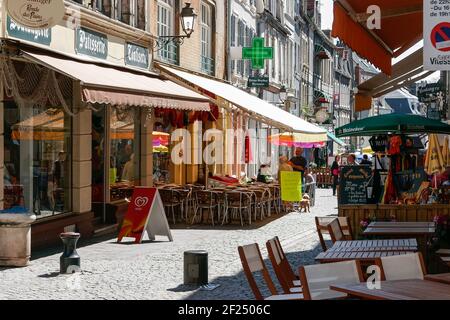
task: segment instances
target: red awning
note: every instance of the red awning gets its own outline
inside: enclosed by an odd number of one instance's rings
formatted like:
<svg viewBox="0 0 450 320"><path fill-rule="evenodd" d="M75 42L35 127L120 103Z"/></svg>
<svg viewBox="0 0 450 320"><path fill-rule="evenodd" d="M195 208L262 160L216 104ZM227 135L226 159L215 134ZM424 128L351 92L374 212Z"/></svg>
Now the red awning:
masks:
<svg viewBox="0 0 450 320"><path fill-rule="evenodd" d="M423 28L423 13L422 0L335 0L334 7L334 16L332 36L340 39L355 51L359 55L368 60L383 71L385 74L390 75L392 71L392 58L397 57L403 53L415 44L422 38ZM367 25L367 20L370 15L367 12L368 7L374 5L380 7L381 11L381 29L370 30Z"/></svg>

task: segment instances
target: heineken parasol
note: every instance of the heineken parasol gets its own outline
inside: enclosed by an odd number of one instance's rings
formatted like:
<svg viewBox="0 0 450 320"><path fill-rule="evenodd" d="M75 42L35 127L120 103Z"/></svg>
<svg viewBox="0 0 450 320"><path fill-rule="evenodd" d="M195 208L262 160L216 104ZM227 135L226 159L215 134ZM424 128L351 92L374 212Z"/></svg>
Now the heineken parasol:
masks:
<svg viewBox="0 0 450 320"><path fill-rule="evenodd" d="M352 122L335 130L337 137L356 136L368 136L381 134L422 133L450 134L450 125L437 120L429 119L418 115L406 114L388 114L372 117L370 117Z"/></svg>

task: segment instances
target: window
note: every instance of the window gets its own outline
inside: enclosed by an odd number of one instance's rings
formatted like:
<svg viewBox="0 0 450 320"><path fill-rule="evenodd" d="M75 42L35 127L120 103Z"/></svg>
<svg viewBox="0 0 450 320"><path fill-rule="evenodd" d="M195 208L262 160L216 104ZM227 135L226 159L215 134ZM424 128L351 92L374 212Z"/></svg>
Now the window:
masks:
<svg viewBox="0 0 450 320"><path fill-rule="evenodd" d="M236 19L235 15L232 15L231 18L231 46L234 47L236 46ZM233 59L231 62L231 66L233 73L236 73L236 61Z"/></svg>
<svg viewBox="0 0 450 320"><path fill-rule="evenodd" d="M202 2L201 5L201 18L200 22L201 32L201 67L202 71L212 75L214 74L214 60L212 56L212 7Z"/></svg>
<svg viewBox="0 0 450 320"><path fill-rule="evenodd" d="M4 187L4 209L13 211L25 210L36 215L38 219L69 212L72 204L71 199L72 136L71 127L72 118L66 113L62 107L50 105L50 102L41 101L34 105L26 106L18 106L14 100L6 100L4 104L4 116L3 120L4 130L4 176L3 181ZM31 79L35 77L42 69L31 64L14 63L14 67L24 71L20 75L27 84L26 91L31 92L36 91L39 87L33 87ZM70 87L73 82L69 79L58 75L58 82ZM70 110L71 91L61 91Z"/></svg>
<svg viewBox="0 0 450 320"><path fill-rule="evenodd" d="M110 201L120 200L130 196L134 186L139 185L140 178L139 159L140 155L139 150L139 121L135 121L139 118L139 108L112 107L110 118L110 161L109 171Z"/></svg>
<svg viewBox="0 0 450 320"><path fill-rule="evenodd" d="M157 6L158 10L157 15L157 26L158 36L169 36L175 34L175 5L174 0L158 0L158 4ZM159 58L170 63L177 64L178 62L178 46L172 43L167 43L159 52Z"/></svg>
<svg viewBox="0 0 450 320"><path fill-rule="evenodd" d="M115 18L116 19L131 26L138 28L142 30L146 30L146 0L94 0L95 8L98 11L109 17Z"/></svg>
<svg viewBox="0 0 450 320"><path fill-rule="evenodd" d="M242 20L239 20L238 23L238 44L236 44L240 47L244 47L245 45L245 25ZM237 73L242 76L244 75L244 60L238 60L237 63Z"/></svg>

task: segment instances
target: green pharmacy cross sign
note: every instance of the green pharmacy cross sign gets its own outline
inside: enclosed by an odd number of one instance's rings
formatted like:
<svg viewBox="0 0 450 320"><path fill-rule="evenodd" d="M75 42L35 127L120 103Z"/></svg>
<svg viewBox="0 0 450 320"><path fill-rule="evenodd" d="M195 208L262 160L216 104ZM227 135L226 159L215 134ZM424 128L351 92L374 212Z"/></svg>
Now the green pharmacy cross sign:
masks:
<svg viewBox="0 0 450 320"><path fill-rule="evenodd" d="M242 58L247 60L251 60L252 69L264 69L265 65L265 60L273 59L273 48L264 46L265 42L265 38L253 38L253 47L244 47L242 50Z"/></svg>

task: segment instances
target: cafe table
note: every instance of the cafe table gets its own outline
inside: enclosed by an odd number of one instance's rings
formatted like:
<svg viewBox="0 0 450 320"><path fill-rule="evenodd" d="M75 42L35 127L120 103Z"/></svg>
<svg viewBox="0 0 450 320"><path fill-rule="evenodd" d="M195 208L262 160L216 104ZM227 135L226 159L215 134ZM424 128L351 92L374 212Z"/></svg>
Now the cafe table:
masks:
<svg viewBox="0 0 450 320"><path fill-rule="evenodd" d="M334 285L330 286L330 289L348 294L349 296L368 300L450 300L450 285L434 281L424 280L399 280L397 281L382 281L381 284L380 289L373 289L368 287L367 283L363 283L356 285Z"/></svg>
<svg viewBox="0 0 450 320"><path fill-rule="evenodd" d="M350 252L342 252L334 251L326 250L328 251L319 254L315 259L321 263L329 263L346 261L353 260L357 260L363 263L374 263L378 259L384 257L413 253L415 251L399 251L395 250L389 251L368 251L358 252L354 251Z"/></svg>
<svg viewBox="0 0 450 320"><path fill-rule="evenodd" d="M425 278L426 280L438 282L448 284L450 285L450 273L442 273L444 274L440 274L426 275Z"/></svg>
<svg viewBox="0 0 450 320"><path fill-rule="evenodd" d="M432 222L394 222L374 221L376 222L371 222L368 227L371 228L434 228L436 223Z"/></svg>

